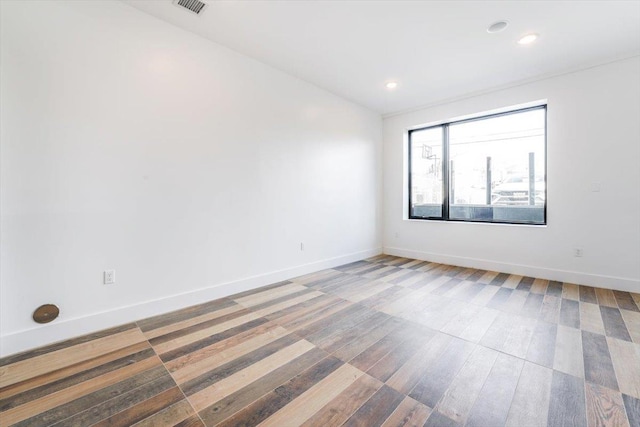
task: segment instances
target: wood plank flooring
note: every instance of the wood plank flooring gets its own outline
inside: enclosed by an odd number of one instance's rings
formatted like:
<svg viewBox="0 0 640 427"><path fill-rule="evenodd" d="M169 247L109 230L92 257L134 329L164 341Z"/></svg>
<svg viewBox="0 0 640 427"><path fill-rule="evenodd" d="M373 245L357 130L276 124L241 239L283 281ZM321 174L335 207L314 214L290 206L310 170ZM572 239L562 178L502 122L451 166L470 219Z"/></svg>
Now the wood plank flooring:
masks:
<svg viewBox="0 0 640 427"><path fill-rule="evenodd" d="M126 325L0 359L0 426L356 426L627 426L640 427L640 295L553 281L382 255Z"/></svg>

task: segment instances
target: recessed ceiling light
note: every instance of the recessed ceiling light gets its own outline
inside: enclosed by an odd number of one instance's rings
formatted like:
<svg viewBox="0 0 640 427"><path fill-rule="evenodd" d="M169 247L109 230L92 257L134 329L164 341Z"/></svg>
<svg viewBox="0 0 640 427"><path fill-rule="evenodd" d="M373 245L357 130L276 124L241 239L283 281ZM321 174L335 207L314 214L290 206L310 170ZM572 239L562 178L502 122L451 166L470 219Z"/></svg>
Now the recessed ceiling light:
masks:
<svg viewBox="0 0 640 427"><path fill-rule="evenodd" d="M398 83L394 81L389 81L391 82L387 82L385 85L386 88L391 90L397 88L398 84Z"/></svg>
<svg viewBox="0 0 640 427"><path fill-rule="evenodd" d="M518 40L518 44L525 45L530 44L536 40L539 37L538 34L532 33L530 34L528 34L522 37Z"/></svg>
<svg viewBox="0 0 640 427"><path fill-rule="evenodd" d="M507 21L497 21L488 27L487 30L488 33L497 33L502 31L507 27L508 23Z"/></svg>

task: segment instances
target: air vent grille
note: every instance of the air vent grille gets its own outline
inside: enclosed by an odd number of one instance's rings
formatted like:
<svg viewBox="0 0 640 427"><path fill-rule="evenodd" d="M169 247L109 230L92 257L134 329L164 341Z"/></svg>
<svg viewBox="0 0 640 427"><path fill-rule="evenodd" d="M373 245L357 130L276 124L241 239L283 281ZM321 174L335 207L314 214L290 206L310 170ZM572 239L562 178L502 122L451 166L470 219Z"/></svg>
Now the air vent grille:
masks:
<svg viewBox="0 0 640 427"><path fill-rule="evenodd" d="M196 14L200 14L206 8L206 3L199 0L175 0L174 3L175 4L188 10Z"/></svg>

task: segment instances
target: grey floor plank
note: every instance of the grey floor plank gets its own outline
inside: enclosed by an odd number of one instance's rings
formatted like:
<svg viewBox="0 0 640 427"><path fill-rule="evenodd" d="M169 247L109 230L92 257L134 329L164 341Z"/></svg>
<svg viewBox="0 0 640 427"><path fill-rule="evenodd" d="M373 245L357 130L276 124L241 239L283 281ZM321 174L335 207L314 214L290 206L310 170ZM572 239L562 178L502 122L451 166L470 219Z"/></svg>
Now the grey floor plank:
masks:
<svg viewBox="0 0 640 427"><path fill-rule="evenodd" d="M588 381L617 391L619 390L613 365L605 336L582 330L583 359L584 357L585 379Z"/></svg>
<svg viewBox="0 0 640 427"><path fill-rule="evenodd" d="M516 390L506 423L507 427L543 427L547 425L547 421L551 390L552 370L529 362L525 362Z"/></svg>
<svg viewBox="0 0 640 427"><path fill-rule="evenodd" d="M466 426L473 427L501 426L505 424L514 394L523 365L523 360L502 353L498 357L471 411Z"/></svg>
<svg viewBox="0 0 640 427"><path fill-rule="evenodd" d="M574 328L580 329L580 323L579 302L577 301L566 299L562 299L560 314L560 324Z"/></svg>
<svg viewBox="0 0 640 427"><path fill-rule="evenodd" d="M442 414L436 411L433 411L428 419L424 425L424 427L462 427L462 425L454 421Z"/></svg>
<svg viewBox="0 0 640 427"><path fill-rule="evenodd" d="M627 341L631 341L631 338L619 309L611 307L601 306L600 307L606 335L612 337L621 339Z"/></svg>
<svg viewBox="0 0 640 427"><path fill-rule="evenodd" d="M628 420L631 426L636 426L634 427L640 426L640 399L635 398L628 395L624 394L622 395Z"/></svg>
<svg viewBox="0 0 640 427"><path fill-rule="evenodd" d="M554 358L554 369L577 377L584 378L584 364L582 352L582 342L581 331L560 324L557 331L556 346Z"/></svg>
<svg viewBox="0 0 640 427"><path fill-rule="evenodd" d="M551 385L551 396L547 423L549 426L560 427L587 427L585 395L584 384L582 379L554 370Z"/></svg>
<svg viewBox="0 0 640 427"><path fill-rule="evenodd" d="M430 366L408 396L432 408L434 408L449 386L473 350L476 345L460 339L454 338L449 345L434 364Z"/></svg>
<svg viewBox="0 0 640 427"><path fill-rule="evenodd" d="M531 342L526 357L527 360L549 368L553 367L555 353L557 329L557 325L542 321L538 321L532 337Z"/></svg>

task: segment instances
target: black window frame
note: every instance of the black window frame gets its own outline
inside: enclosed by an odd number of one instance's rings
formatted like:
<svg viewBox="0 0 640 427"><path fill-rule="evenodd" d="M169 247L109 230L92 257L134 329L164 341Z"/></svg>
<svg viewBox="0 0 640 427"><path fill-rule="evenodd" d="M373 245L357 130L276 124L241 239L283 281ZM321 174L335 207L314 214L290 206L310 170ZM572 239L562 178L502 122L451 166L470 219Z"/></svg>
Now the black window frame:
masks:
<svg viewBox="0 0 640 427"><path fill-rule="evenodd" d="M479 223L529 225L532 226L547 226L547 193L548 189L547 176L547 162L548 158L547 149L547 125L548 121L547 112L547 103L538 105L478 116L466 119L446 121L446 122L408 130L407 146L408 160L408 198L407 202L408 208L408 219L415 220ZM535 110L544 110L544 163L545 201L543 211L543 222L521 221L511 221L474 219L454 218L450 218L450 158L449 129L450 125L470 122L521 113ZM412 215L412 200L412 133L436 128L442 128L442 149L443 153L442 170L443 177L442 188L443 193L442 204L442 216L438 217L429 216L429 217Z"/></svg>

